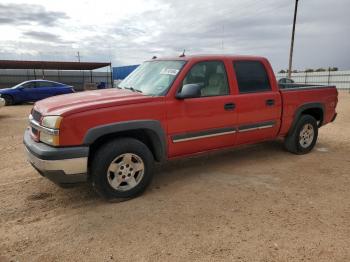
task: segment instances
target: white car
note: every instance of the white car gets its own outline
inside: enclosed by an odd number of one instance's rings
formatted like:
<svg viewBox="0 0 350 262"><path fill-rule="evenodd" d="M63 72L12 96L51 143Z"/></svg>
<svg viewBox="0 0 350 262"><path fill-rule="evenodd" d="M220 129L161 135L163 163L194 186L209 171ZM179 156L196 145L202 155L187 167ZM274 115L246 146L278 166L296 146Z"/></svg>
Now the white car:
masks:
<svg viewBox="0 0 350 262"><path fill-rule="evenodd" d="M0 97L0 107L5 106L5 100L4 99Z"/></svg>

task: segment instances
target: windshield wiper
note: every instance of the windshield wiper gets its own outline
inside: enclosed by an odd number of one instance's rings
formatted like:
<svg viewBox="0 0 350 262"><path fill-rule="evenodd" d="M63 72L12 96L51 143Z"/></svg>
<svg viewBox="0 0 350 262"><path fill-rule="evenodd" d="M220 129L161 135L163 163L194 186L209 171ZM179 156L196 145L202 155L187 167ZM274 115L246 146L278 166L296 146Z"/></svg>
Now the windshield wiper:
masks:
<svg viewBox="0 0 350 262"><path fill-rule="evenodd" d="M130 90L134 92L137 92L142 93L142 91L134 88L132 87L124 87L124 89L126 89Z"/></svg>

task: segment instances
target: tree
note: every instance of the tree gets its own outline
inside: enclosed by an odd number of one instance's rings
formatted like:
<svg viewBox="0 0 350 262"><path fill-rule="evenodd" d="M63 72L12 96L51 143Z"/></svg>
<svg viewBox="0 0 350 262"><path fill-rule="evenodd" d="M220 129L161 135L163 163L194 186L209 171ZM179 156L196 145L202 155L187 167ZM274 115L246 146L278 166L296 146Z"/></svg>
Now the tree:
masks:
<svg viewBox="0 0 350 262"><path fill-rule="evenodd" d="M306 69L305 72L307 73L314 72L314 70L309 68L310 69Z"/></svg>
<svg viewBox="0 0 350 262"><path fill-rule="evenodd" d="M281 70L277 73L286 73L286 71L282 69L283 70Z"/></svg>
<svg viewBox="0 0 350 262"><path fill-rule="evenodd" d="M323 68L319 68L314 71L319 72L325 72L327 70Z"/></svg>
<svg viewBox="0 0 350 262"><path fill-rule="evenodd" d="M338 68L336 67L331 67L330 66L329 71L338 71Z"/></svg>

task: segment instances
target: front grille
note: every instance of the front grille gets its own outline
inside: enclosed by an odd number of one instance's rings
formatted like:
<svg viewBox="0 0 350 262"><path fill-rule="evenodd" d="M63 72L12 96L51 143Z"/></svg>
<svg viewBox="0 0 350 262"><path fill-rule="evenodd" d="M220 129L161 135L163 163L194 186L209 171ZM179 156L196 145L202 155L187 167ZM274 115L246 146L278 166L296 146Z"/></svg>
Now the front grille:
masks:
<svg viewBox="0 0 350 262"><path fill-rule="evenodd" d="M35 141L39 141L40 131L33 127L31 127L31 131L32 137ZM32 114L33 120L39 123L41 122L41 117L42 117L41 113L37 112L39 111L33 110L32 109Z"/></svg>
<svg viewBox="0 0 350 262"><path fill-rule="evenodd" d="M32 134L36 137L38 137L39 133L40 132L36 129L32 127L31 128Z"/></svg>
<svg viewBox="0 0 350 262"><path fill-rule="evenodd" d="M40 123L41 119L41 115L42 116L38 111L34 110L33 109L32 115L33 119L39 123Z"/></svg>

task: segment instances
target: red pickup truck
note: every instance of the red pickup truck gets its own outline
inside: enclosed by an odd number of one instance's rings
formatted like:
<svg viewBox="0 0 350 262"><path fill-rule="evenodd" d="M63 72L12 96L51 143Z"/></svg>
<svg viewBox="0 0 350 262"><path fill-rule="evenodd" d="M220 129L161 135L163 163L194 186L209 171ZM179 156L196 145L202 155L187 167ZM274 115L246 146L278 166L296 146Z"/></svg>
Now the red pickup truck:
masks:
<svg viewBox="0 0 350 262"><path fill-rule="evenodd" d="M77 182L88 181L98 193L107 198L131 198L143 192L152 179L154 162L206 152L214 150L275 139L280 137L284 138L286 150L296 154L304 154L310 152L316 143L319 127L333 121L336 117L337 91L334 86L318 86L295 84L278 85L268 60L262 57L244 56L214 55L216 56L187 56L160 59L156 58L142 64L114 89L91 91L53 97L40 101L35 104L29 117L30 126L25 132L24 141L29 161L40 174L61 185Z"/></svg>

